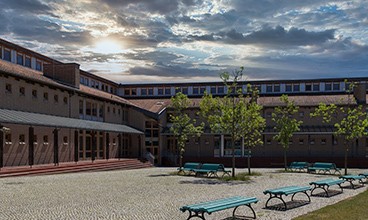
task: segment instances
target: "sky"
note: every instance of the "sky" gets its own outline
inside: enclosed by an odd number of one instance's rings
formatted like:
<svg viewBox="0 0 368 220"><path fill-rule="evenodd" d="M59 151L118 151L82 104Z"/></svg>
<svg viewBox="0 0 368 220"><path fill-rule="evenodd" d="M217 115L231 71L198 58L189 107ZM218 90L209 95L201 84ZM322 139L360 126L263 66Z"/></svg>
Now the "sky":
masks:
<svg viewBox="0 0 368 220"><path fill-rule="evenodd" d="M119 83L201 82L220 81L219 74L226 71L231 73L244 66L244 80L311 79L319 78L354 77L368 77L368 2L364 0L341 1L323 0L98 0L0 0L0 38L10 41L63 62L79 63L82 69Z"/></svg>

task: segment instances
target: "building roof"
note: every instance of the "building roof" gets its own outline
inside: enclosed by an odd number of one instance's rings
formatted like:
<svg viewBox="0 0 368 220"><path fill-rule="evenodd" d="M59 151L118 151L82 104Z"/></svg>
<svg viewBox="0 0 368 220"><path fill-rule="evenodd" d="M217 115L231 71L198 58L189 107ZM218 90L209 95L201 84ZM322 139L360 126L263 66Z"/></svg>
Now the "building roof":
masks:
<svg viewBox="0 0 368 220"><path fill-rule="evenodd" d="M134 105L127 100L116 95L109 93L93 88L86 86L80 84L80 89L69 86L63 84L44 76L41 72L19 65L6 61L0 59L0 72L6 75L10 75L17 78L21 78L27 81L37 82L38 83L56 87L60 89L76 92L82 93L83 94L101 98L109 101L116 102L123 104Z"/></svg>
<svg viewBox="0 0 368 220"><path fill-rule="evenodd" d="M15 124L27 125L32 126L38 126L59 128L83 129L96 131L115 132L127 133L142 134L142 132L140 131L125 125L108 123L103 122L91 121L79 119L70 118L66 117L54 116L43 114L34 113L19 111L4 109L0 109L0 123Z"/></svg>
<svg viewBox="0 0 368 220"><path fill-rule="evenodd" d="M345 105L349 104L349 100L350 100L350 104L356 104L356 100L355 100L353 95L341 94L337 94L329 95L326 94L322 95L292 95L288 96L289 100L293 101L296 105L305 107L306 106L317 106L321 103L332 104L341 105ZM266 107L272 107L279 106L285 104L280 100L280 96L265 96L258 98L258 103L263 106Z"/></svg>

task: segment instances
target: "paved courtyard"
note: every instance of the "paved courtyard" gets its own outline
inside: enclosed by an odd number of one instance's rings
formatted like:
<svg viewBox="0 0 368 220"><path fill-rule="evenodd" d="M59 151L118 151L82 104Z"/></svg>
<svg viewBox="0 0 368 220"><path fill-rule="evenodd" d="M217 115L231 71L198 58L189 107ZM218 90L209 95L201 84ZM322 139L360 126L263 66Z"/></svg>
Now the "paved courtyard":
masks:
<svg viewBox="0 0 368 220"><path fill-rule="evenodd" d="M352 196L364 191L366 187L359 188L355 190L345 188L343 193L329 198L317 197L311 197L312 201L310 204L286 211L280 211L263 209L268 197L262 193L266 189L290 185L306 185L310 182L320 179L331 178L331 176L302 173L281 173L274 169L253 169L252 171L262 172L262 176L253 177L250 182L224 182L212 179L170 175L177 168L148 168L146 169L66 174L44 176L18 177L0 179L0 219L17 219L21 220L38 219L110 219L138 220L143 219L163 220L184 219L188 218L188 213L182 213L179 209L182 205L238 195L256 197L260 200L254 207L259 219L291 219L296 216L312 211ZM208 216L208 219L231 219L232 210L225 210ZM358 173L364 170L350 170L351 173ZM291 196L287 196L285 200L290 200ZM246 170L236 170L241 173Z"/></svg>

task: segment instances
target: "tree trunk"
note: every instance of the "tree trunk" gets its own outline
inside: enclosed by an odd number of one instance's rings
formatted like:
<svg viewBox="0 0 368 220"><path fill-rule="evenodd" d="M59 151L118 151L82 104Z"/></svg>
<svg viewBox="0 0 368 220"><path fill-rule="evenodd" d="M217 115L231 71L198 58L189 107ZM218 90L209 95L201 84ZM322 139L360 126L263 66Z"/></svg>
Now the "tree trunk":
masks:
<svg viewBox="0 0 368 220"><path fill-rule="evenodd" d="M248 168L248 174L251 175L250 161L250 157L251 151L250 147L248 147L248 156L247 160Z"/></svg>
<svg viewBox="0 0 368 220"><path fill-rule="evenodd" d="M287 170L287 150L288 149L284 148L284 168L286 172Z"/></svg>
<svg viewBox="0 0 368 220"><path fill-rule="evenodd" d="M235 177L235 142L233 136L232 139L232 177Z"/></svg>
<svg viewBox="0 0 368 220"><path fill-rule="evenodd" d="M348 158L349 144L350 143L346 142L345 147L344 163L344 175L347 175L347 164Z"/></svg>

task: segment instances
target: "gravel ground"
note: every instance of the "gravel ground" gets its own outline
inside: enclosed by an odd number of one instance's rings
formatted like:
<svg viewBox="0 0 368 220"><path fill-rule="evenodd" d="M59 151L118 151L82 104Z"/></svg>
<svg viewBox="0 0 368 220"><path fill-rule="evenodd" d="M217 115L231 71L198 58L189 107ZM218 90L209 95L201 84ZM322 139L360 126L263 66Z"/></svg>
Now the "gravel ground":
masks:
<svg viewBox="0 0 368 220"><path fill-rule="evenodd" d="M285 186L294 185L307 186L309 182L329 178L338 178L333 176L302 173L281 173L274 169L252 169L252 171L261 172L261 176L252 177L250 182L223 182L215 179L170 175L177 168L147 168L147 169L82 173L52 175L46 176L18 177L0 179L0 219L38 219L116 219L138 220L143 219L165 220L184 219L188 218L188 213L183 213L178 209L184 205L238 195L248 197L253 196L258 198L259 202L253 206L257 214L257 219L279 219L286 220L312 211L345 199L365 191L365 187L354 189L344 189L343 193L328 198L322 197L311 197L312 203L285 211L270 210L264 208L268 195L263 195L264 190ZM230 219L233 210L229 209L208 215L208 219ZM349 173L358 173L364 171L350 169ZM239 210L250 214L249 210L245 208ZM300 194L300 199L306 199L306 195ZM285 200L290 201L291 196L286 196ZM236 172L245 172L240 169Z"/></svg>

